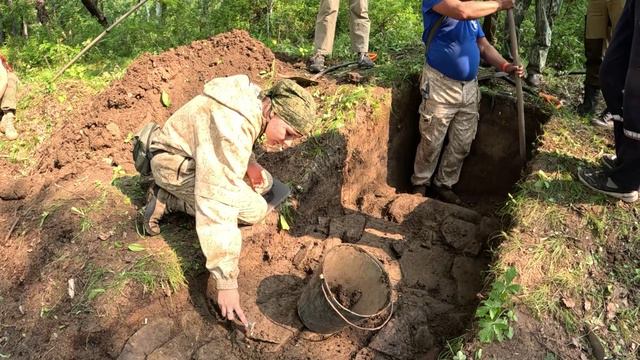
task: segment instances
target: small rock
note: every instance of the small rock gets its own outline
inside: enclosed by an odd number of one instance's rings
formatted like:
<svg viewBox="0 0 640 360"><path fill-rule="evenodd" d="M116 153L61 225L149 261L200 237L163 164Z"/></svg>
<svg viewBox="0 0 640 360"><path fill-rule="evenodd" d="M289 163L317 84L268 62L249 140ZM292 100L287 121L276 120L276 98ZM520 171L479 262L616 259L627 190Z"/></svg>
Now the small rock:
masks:
<svg viewBox="0 0 640 360"><path fill-rule="evenodd" d="M331 220L329 228L329 237L338 237L345 241L345 242L354 243L358 241L362 235L366 223L366 219L363 215L357 214L352 214L339 218L335 218Z"/></svg>
<svg viewBox="0 0 640 360"><path fill-rule="evenodd" d="M117 138L122 138L120 128L114 123L109 123L106 127L106 128L113 136Z"/></svg>
<svg viewBox="0 0 640 360"><path fill-rule="evenodd" d="M105 241L109 239L111 237L115 235L115 232L112 230L108 232L103 232L99 234L98 235L98 239L101 241Z"/></svg>
<svg viewBox="0 0 640 360"><path fill-rule="evenodd" d="M442 222L441 229L442 233L447 243L456 249L473 256L477 256L481 250L482 242L478 240L477 233L477 227L475 224L453 217L449 217Z"/></svg>
<svg viewBox="0 0 640 360"><path fill-rule="evenodd" d="M293 258L292 263L296 268L301 269L304 262L306 260L309 249L307 246L303 245Z"/></svg>
<svg viewBox="0 0 640 360"><path fill-rule="evenodd" d="M118 359L119 360L130 360L145 359L147 355L148 355L171 339L171 334L174 327L174 322L170 318L166 317L157 320L149 324L144 326L133 335L129 339L125 345Z"/></svg>

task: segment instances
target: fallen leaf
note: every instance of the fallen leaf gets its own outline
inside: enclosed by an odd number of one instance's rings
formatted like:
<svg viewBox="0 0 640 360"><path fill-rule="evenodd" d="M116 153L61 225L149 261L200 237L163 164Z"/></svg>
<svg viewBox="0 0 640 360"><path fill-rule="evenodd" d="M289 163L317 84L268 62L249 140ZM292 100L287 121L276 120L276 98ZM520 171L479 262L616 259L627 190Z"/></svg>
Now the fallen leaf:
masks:
<svg viewBox="0 0 640 360"><path fill-rule="evenodd" d="M75 280L72 278L68 280L68 294L71 299L73 299L75 296Z"/></svg>
<svg viewBox="0 0 640 360"><path fill-rule="evenodd" d="M607 319L609 319L609 320L615 317L618 308L617 304L613 303L614 302L609 302L606 307L607 313Z"/></svg>
<svg viewBox="0 0 640 360"><path fill-rule="evenodd" d="M128 245L128 250L134 252L140 252L145 250L144 246L141 245L136 243L135 243Z"/></svg>
<svg viewBox="0 0 640 360"><path fill-rule="evenodd" d="M567 308L572 309L576 306L575 300L572 299L567 297L563 297L562 300L563 303Z"/></svg>
<svg viewBox="0 0 640 360"><path fill-rule="evenodd" d="M280 213L279 220L280 228L285 231L291 230L290 229L290 227L287 221L286 220L285 216L284 216L281 214Z"/></svg>
<svg viewBox="0 0 640 360"><path fill-rule="evenodd" d="M171 106L171 101L169 97L168 93L163 90L161 96L161 102L163 105L163 106L167 107L167 108Z"/></svg>

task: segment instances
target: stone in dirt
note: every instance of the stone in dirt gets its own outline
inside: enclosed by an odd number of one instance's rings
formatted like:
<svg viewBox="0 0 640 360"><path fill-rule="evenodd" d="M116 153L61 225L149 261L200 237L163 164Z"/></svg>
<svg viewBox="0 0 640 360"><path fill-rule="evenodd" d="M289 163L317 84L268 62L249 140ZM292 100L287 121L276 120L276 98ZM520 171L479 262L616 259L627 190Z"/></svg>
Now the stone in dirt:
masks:
<svg viewBox="0 0 640 360"><path fill-rule="evenodd" d="M397 309L393 319L382 329L376 334L369 345L369 348L398 359L415 359L418 350L414 345L414 337L416 330L425 325L427 321L427 317L422 308L414 304L410 305L405 303ZM424 343L430 340L422 339Z"/></svg>
<svg viewBox="0 0 640 360"><path fill-rule="evenodd" d="M365 227L366 219L362 214L352 214L339 218L333 218L330 223L329 230L329 237L336 237L340 238L346 242L353 243L357 242L360 238Z"/></svg>
<svg viewBox="0 0 640 360"><path fill-rule="evenodd" d="M130 337L118 358L118 360L144 360L148 355L171 339L171 336L174 329L174 321L167 317L165 317L154 321L143 327Z"/></svg>
<svg viewBox="0 0 640 360"><path fill-rule="evenodd" d="M223 338L216 338L198 349L194 356L194 360L218 360L222 359L229 360L239 360L239 358L230 350L232 347L231 343L227 340Z"/></svg>
<svg viewBox="0 0 640 360"><path fill-rule="evenodd" d="M184 333L182 333L169 341L162 346L151 353L147 358L147 360L189 360L196 346L197 342L191 337Z"/></svg>
<svg viewBox="0 0 640 360"><path fill-rule="evenodd" d="M442 223L440 228L446 242L457 250L473 256L477 256L481 249L482 243L477 235L477 226L472 223L452 217L448 217Z"/></svg>
<svg viewBox="0 0 640 360"><path fill-rule="evenodd" d="M446 217L453 216L460 219L474 223L478 223L481 219L481 215L474 211L463 207L420 196L408 194L400 194L389 206L389 216L394 222L403 223L411 219L433 225L442 222Z"/></svg>

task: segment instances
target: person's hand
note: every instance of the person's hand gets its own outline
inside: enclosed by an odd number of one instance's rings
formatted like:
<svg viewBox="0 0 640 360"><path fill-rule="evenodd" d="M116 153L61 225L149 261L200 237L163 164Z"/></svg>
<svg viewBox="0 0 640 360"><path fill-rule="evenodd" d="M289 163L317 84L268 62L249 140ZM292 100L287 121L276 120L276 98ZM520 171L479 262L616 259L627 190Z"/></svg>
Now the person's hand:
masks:
<svg viewBox="0 0 640 360"><path fill-rule="evenodd" d="M258 186L262 185L264 181L262 174L263 167L259 164L256 162L249 162L246 174L247 174L248 177L252 187L255 189Z"/></svg>
<svg viewBox="0 0 640 360"><path fill-rule="evenodd" d="M221 289L223 290L218 290L217 303L220 309L222 316L227 319L232 321L236 319L237 314L237 318L243 325L248 326L248 322L241 308L240 303L240 299L239 294L237 289Z"/></svg>
<svg viewBox="0 0 640 360"><path fill-rule="evenodd" d="M525 72L523 66L516 66L515 64L511 63L505 63L502 67L501 71L511 74L515 73L518 77L524 77Z"/></svg>
<svg viewBox="0 0 640 360"><path fill-rule="evenodd" d="M498 1L500 10L505 10L513 8L515 3L515 0L496 0Z"/></svg>

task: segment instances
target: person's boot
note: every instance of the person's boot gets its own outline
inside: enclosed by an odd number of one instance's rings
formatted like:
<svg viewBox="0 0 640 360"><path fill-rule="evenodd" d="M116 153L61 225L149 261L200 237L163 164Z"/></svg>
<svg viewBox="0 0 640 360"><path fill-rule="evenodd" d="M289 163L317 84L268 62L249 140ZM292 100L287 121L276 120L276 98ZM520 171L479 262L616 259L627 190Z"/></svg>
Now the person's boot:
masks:
<svg viewBox="0 0 640 360"><path fill-rule="evenodd" d="M364 52L358 53L357 57L357 61L358 67L364 69L368 69L372 68L376 65L375 64L368 55L367 53Z"/></svg>
<svg viewBox="0 0 640 360"><path fill-rule="evenodd" d="M543 75L534 71L529 71L525 81L528 85L532 87L537 88L541 85L543 77Z"/></svg>
<svg viewBox="0 0 640 360"><path fill-rule="evenodd" d="M597 105L597 97L599 90L597 87L590 85L585 85L583 102L578 106L577 111L579 115L584 116L594 113Z"/></svg>
<svg viewBox="0 0 640 360"><path fill-rule="evenodd" d="M167 212L167 199L169 195L165 190L154 184L149 190L148 199L144 214L143 226L146 234L153 236L160 234L160 228L159 224L162 218Z"/></svg>
<svg viewBox="0 0 640 360"><path fill-rule="evenodd" d="M461 205L462 201L452 189L448 187L440 185L436 185L434 184L432 188L438 197L445 202L457 205Z"/></svg>
<svg viewBox="0 0 640 360"><path fill-rule="evenodd" d="M14 140L18 138L18 134L14 126L15 116L13 113L5 113L0 122L0 132L4 133L6 138L9 140Z"/></svg>
<svg viewBox="0 0 640 360"><path fill-rule="evenodd" d="M312 73L318 73L326 69L325 62L325 56L321 54L317 53L312 57L310 58L308 70Z"/></svg>

